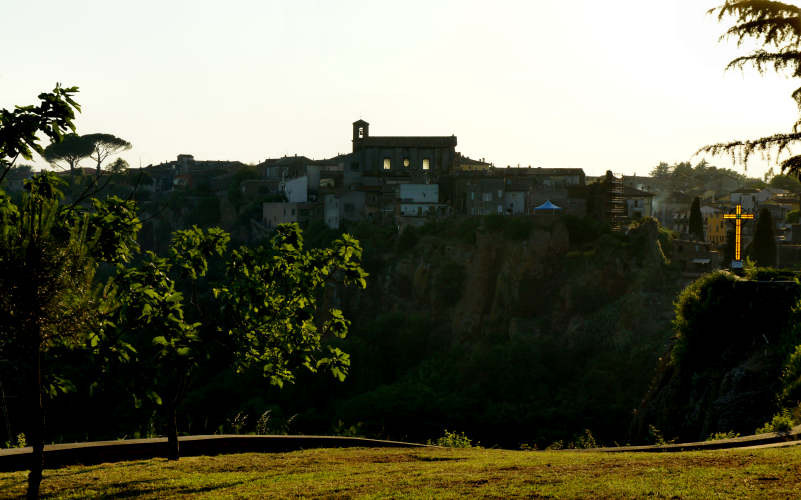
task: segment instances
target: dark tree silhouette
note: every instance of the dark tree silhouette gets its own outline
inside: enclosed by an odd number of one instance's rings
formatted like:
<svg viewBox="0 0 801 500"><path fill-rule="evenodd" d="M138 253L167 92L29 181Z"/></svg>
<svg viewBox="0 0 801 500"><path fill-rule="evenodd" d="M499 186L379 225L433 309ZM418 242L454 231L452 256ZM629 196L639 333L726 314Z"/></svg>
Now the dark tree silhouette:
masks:
<svg viewBox="0 0 801 500"><path fill-rule="evenodd" d="M762 208L759 213L750 253L752 257L760 267L769 267L776 265L776 244L773 226L773 220L770 211L766 208Z"/></svg>
<svg viewBox="0 0 801 500"><path fill-rule="evenodd" d="M692 238L698 241L704 241L703 221L700 206L700 197L695 197L691 205L689 220L689 232Z"/></svg>
<svg viewBox="0 0 801 500"><path fill-rule="evenodd" d="M97 175L100 175L102 164L110 155L129 149L133 146L128 142L111 134L101 133L82 135L82 139L88 141L92 146L92 152L89 156L97 162Z"/></svg>
<svg viewBox="0 0 801 500"><path fill-rule="evenodd" d="M738 57L728 63L727 69L741 69L752 65L760 74L770 69L780 73L787 73L794 78L801 78L801 8L789 3L766 0L730 0L708 12L717 14L719 21L728 16L735 18L735 24L726 31L721 39L734 38L739 45L751 38L762 46L747 55ZM801 139L801 116L793 126L792 131L759 138L733 141L708 145L698 151L714 154L729 153L734 161L739 155L745 163L753 152L773 153L777 156L785 152L790 152L789 147ZM794 155L780 163L782 171L796 176L801 176L801 155ZM801 112L801 86L791 93Z"/></svg>
<svg viewBox="0 0 801 500"><path fill-rule="evenodd" d="M72 174L78 166L79 161L90 156L93 151L93 145L79 135L72 133L63 137L61 141L52 143L45 148L43 156L50 163L55 166L61 167L62 161L68 168Z"/></svg>

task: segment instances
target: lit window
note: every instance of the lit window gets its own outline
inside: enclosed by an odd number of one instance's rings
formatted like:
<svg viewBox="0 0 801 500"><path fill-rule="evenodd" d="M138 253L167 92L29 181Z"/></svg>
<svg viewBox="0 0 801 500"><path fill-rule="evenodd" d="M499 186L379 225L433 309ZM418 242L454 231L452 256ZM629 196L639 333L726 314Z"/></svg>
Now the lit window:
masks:
<svg viewBox="0 0 801 500"><path fill-rule="evenodd" d="M391 168L391 162L390 158L384 158L383 162L383 166L384 170L390 170Z"/></svg>
<svg viewBox="0 0 801 500"><path fill-rule="evenodd" d="M430 159L428 158L424 158L423 161L423 170L429 170L430 168Z"/></svg>
<svg viewBox="0 0 801 500"><path fill-rule="evenodd" d="M403 166L406 168L408 168L410 164L409 158L404 158L403 161Z"/></svg>

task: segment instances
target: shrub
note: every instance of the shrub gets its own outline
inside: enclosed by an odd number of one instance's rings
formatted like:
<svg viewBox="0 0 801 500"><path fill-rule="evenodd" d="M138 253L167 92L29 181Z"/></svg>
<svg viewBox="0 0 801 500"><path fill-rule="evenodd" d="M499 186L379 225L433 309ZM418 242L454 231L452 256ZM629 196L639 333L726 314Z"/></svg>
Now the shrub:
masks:
<svg viewBox="0 0 801 500"><path fill-rule="evenodd" d="M571 443L566 447L573 449L583 449L596 448L600 447L593 435L589 429L585 429L583 434L577 435Z"/></svg>
<svg viewBox="0 0 801 500"><path fill-rule="evenodd" d="M706 441L710 441L727 439L731 439L735 438L740 437L740 434L733 431L726 432L718 432L713 434L706 438Z"/></svg>
<svg viewBox="0 0 801 500"><path fill-rule="evenodd" d="M665 445L674 443L677 439L666 440L663 435L661 431L653 425L648 425L648 431L651 442L655 445Z"/></svg>
<svg viewBox="0 0 801 500"><path fill-rule="evenodd" d="M580 217L569 215L565 215L561 217L567 229L571 247L580 246L595 241L602 234L608 230L608 227L600 220L590 217Z"/></svg>
<svg viewBox="0 0 801 500"><path fill-rule="evenodd" d="M444 447L457 448L468 448L472 447L472 442L464 433L452 432L445 429L444 435L433 442L429 440L427 444L431 444Z"/></svg>
<svg viewBox="0 0 801 500"><path fill-rule="evenodd" d="M784 434L788 433L792 428L794 423L791 415L789 409L783 409L779 414L774 415L772 419L763 426L756 429L755 433L760 434L774 432Z"/></svg>
<svg viewBox="0 0 801 500"><path fill-rule="evenodd" d="M285 435L289 433L289 428L293 423L297 416L298 415L294 415L288 419L273 418L272 410L268 409L261 414L256 424L256 433L260 435Z"/></svg>
<svg viewBox="0 0 801 500"><path fill-rule="evenodd" d="M26 437L24 433L21 433L16 436L16 441L6 441L4 448L23 448L27 446Z"/></svg>

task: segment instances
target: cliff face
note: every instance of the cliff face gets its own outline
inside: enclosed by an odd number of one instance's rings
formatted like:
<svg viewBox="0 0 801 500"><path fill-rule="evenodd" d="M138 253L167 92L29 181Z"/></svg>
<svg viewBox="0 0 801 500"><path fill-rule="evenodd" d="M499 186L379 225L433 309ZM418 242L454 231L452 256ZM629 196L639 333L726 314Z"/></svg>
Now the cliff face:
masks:
<svg viewBox="0 0 801 500"><path fill-rule="evenodd" d="M669 326L671 295L678 290L680 279L665 261L655 222L645 224L626 237L605 235L591 245L571 247L568 229L560 219L533 228L525 239L510 240L495 232L478 229L472 244L434 234L422 236L410 250L382 255L382 269L373 272L366 296L360 298L359 309L372 315L382 311L420 311L446 322L454 340L464 340L491 334L512 336L523 333L526 329L551 331L561 335L576 331L595 313L621 298L638 301L637 297L652 295L655 301L645 313L650 320L643 327L650 331L653 322L659 322L661 327ZM638 311L627 311L620 318L626 328L635 326L628 316Z"/></svg>
<svg viewBox="0 0 801 500"><path fill-rule="evenodd" d="M515 446L511 439L546 445L588 428L609 442L623 440L630 415L645 391L658 359L669 343L672 301L682 284L681 276L666 261L660 240L664 239L653 220L625 235L606 234L577 243L576 229L559 217L531 227L528 232L478 227L472 237L455 237L446 230L421 232L401 249L397 245L374 262L367 290L351 300L345 309L353 321L353 341L368 345L393 342L385 337L407 335L402 328L383 331L389 325L422 316L428 321L419 357L403 367L393 360L393 377L381 377L383 355L395 358L406 348L398 342L384 353L373 350L366 359L355 350L352 364L372 373L371 380L381 380L381 387L354 376L353 383L363 392L346 403L347 409L341 418L380 422L384 437L402 437L391 432L395 424L409 432L409 419L423 420L423 411L430 424L469 431L486 442ZM419 400L403 391L414 391L453 402L434 409L425 401L382 412L383 398ZM502 418L488 408L505 408ZM499 419L505 421L503 430L498 428ZM397 421L402 411L408 418ZM390 316L391 322L378 320Z"/></svg>

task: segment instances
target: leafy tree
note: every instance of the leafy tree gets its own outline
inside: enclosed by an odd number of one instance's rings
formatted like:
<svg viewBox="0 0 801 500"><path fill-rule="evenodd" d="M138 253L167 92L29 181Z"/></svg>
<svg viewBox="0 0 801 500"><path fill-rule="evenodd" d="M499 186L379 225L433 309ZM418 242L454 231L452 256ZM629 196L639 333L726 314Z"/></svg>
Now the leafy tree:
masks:
<svg viewBox="0 0 801 500"><path fill-rule="evenodd" d="M26 189L19 207L3 195L0 199L0 265L4 271L0 276L0 286L4 290L0 302L0 352L9 359L15 359L15 380L25 390L30 417L28 436L35 452L29 477L29 497L37 498L43 466L45 401L72 388L71 382L63 377L61 358L67 352L91 346L94 339L103 334L99 311L99 299L92 292L92 279L99 262L123 261L127 259L140 225L132 203L115 198L102 202L95 199L92 211L80 207L60 205L61 192L56 188L61 181L50 172L44 172L26 182Z"/></svg>
<svg viewBox="0 0 801 500"><path fill-rule="evenodd" d="M50 163L55 166L59 166L62 161L69 169L73 174L81 160L88 157L92 154L93 150L92 144L79 135L72 133L63 137L61 141L55 142L45 148L43 156Z"/></svg>
<svg viewBox="0 0 801 500"><path fill-rule="evenodd" d="M747 40L752 39L761 46L749 54L735 58L727 64L727 69L742 69L750 65L762 74L770 68L777 72L787 72L793 78L801 77L801 8L787 2L760 0L728 0L722 5L709 11L717 14L719 21L728 16L734 17L735 24L726 31L722 38L733 38L740 44ZM700 151L713 154L726 153L731 154L733 159L739 154L745 163L753 152L770 153L774 151L777 156L788 150L790 146L801 139L801 117L794 125L792 131L759 138L733 141L705 146ZM801 155L795 155L781 162L781 170L797 177L801 174ZM801 86L791 94L801 110Z"/></svg>
<svg viewBox="0 0 801 500"><path fill-rule="evenodd" d="M700 197L695 197L691 205L689 220L689 232L692 238L693 238L697 241L704 241L703 222L700 206Z"/></svg>
<svg viewBox="0 0 801 500"><path fill-rule="evenodd" d="M33 159L34 152L44 156L44 149L39 143L38 133L44 133L53 143L61 140L65 132L75 130L73 122L75 115L75 111L80 111L79 105L74 101L73 96L78 91L77 87L63 88L57 84L52 92L39 94L38 98L42 101L39 105L17 106L14 110L0 109L0 186L8 172L14 165L19 157L29 161Z"/></svg>
<svg viewBox="0 0 801 500"><path fill-rule="evenodd" d="M44 463L45 409L47 400L71 388L71 382L63 377L61 356L72 350L92 345L93 341L103 335L103 322L99 320L98 298L93 294L91 284L98 262L123 261L128 258L140 225L132 203L115 198L104 201L94 200L91 211L74 203L67 206L61 204L60 180L51 173L44 172L27 181L21 203L16 204L0 189L0 284L0 354L15 361L10 378L22 388L28 410L28 440L34 448L27 494L29 498L38 498ZM33 152L43 154L44 150L38 142L37 132L41 132L55 142L59 141L67 130L74 130L74 111L80 109L72 97L78 89L56 87L52 92L40 94L41 105L18 107L13 111L0 110L0 164L3 178L19 156L30 160Z"/></svg>
<svg viewBox="0 0 801 500"><path fill-rule="evenodd" d="M82 135L82 139L88 142L92 147L92 152L89 157L97 162L97 175L100 175L102 163L111 155L131 148L133 146L127 141L111 134L101 133Z"/></svg>
<svg viewBox="0 0 801 500"><path fill-rule="evenodd" d="M304 250L302 234L298 225L279 226L269 246L252 249L243 246L226 256L226 276L214 290L214 301L199 308L197 286L208 270L210 258L224 256L230 236L218 228L203 230L196 227L174 234L168 257L162 258L149 251L139 265L127 268L120 266L109 291L118 301L116 325L119 333L137 350L139 381L147 384L137 390L163 409L167 425L169 459L178 460L177 409L191 385L193 371L199 360L207 358L210 344L224 344L233 357L237 372L256 366L268 381L277 386L294 381L297 369L316 371L327 369L341 381L347 375L349 355L323 342L325 336L345 337L349 324L339 309L327 307L322 294L328 285L340 281L347 285L365 286L359 243L345 234L328 248ZM179 290L178 283L189 283L189 297ZM217 336L200 341L201 328ZM203 309L219 307L220 314L203 314ZM198 307L186 308L190 302Z"/></svg>
<svg viewBox="0 0 801 500"><path fill-rule="evenodd" d="M770 211L766 208L762 208L759 213L750 253L756 262L761 267L769 267L776 265L776 244L773 226L773 220Z"/></svg>
<svg viewBox="0 0 801 500"><path fill-rule="evenodd" d="M118 174L124 173L128 170L129 166L128 162L122 158L118 158L108 166L108 170L113 173Z"/></svg>
<svg viewBox="0 0 801 500"><path fill-rule="evenodd" d="M767 184L772 188L785 189L794 193L801 193L801 182L795 177L788 175L774 175Z"/></svg>
<svg viewBox="0 0 801 500"><path fill-rule="evenodd" d="M670 167L666 162L661 162L649 173L653 177L666 177L670 175Z"/></svg>
<svg viewBox="0 0 801 500"><path fill-rule="evenodd" d="M304 249L302 232L297 224L283 224L278 226L269 246L252 249L242 247L232 253L226 265L226 285L214 290L222 311L221 327L232 338L235 348L236 367L238 371L257 365L271 384L279 386L294 382L296 369L302 368L315 373L323 368L329 371L339 380L344 380L349 366L349 356L336 347L324 345L322 341L327 334L341 339L347 334L349 323L338 308L328 306L327 301L321 301L321 293L338 280L346 286L366 287L366 275L361 266L362 250L358 241L345 233L328 248Z"/></svg>

